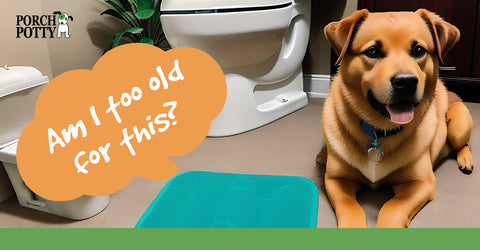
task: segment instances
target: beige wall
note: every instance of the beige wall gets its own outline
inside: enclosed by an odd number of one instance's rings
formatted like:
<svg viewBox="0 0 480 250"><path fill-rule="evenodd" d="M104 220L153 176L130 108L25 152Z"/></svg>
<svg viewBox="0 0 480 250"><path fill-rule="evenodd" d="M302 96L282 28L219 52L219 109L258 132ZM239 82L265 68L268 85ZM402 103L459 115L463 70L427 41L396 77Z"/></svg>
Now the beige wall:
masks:
<svg viewBox="0 0 480 250"><path fill-rule="evenodd" d="M53 75L55 76L67 71L75 69L91 69L102 54L104 49L108 46L116 32L126 26L121 22L107 15L100 16L101 11L102 12L109 7L103 0L41 0L44 11L48 13L58 10L73 16L73 21L68 22L71 37L68 39L48 39L48 46Z"/></svg>
<svg viewBox="0 0 480 250"><path fill-rule="evenodd" d="M52 71L48 49L47 39L16 39L16 14L29 15L38 14L43 12L41 2L37 0L22 1L13 1L3 2L0 8L0 30L2 39L0 39L0 66L8 65L23 66L32 66L37 68L45 75L52 76Z"/></svg>
<svg viewBox="0 0 480 250"><path fill-rule="evenodd" d="M78 69L91 69L111 40L116 32L124 27L123 23L109 16L99 16L109 6L102 0L17 0L2 5L0 12L0 29L3 34L0 43L0 65L24 65L36 67L43 73L51 78L69 70ZM43 15L51 14L56 10L65 12L73 17L73 21L68 21L71 38L36 38L20 38L16 39L16 15Z"/></svg>
<svg viewBox="0 0 480 250"><path fill-rule="evenodd" d="M329 22L337 21L353 13L357 8L358 0L338 0L334 1L322 0L312 0L312 14L311 29L309 45L304 61L303 66L305 74L317 74L330 75L330 45L324 36L323 29Z"/></svg>

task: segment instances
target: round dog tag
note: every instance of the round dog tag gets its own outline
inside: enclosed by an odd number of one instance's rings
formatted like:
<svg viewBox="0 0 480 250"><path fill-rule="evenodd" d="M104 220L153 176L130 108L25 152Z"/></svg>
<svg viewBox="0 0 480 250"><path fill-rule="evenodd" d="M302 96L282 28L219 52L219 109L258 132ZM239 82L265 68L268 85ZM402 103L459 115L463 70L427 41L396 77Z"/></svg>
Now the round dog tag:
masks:
<svg viewBox="0 0 480 250"><path fill-rule="evenodd" d="M384 155L382 151L377 148L373 147L370 147L368 151L368 157L370 161L374 163L378 163L382 160L383 156Z"/></svg>

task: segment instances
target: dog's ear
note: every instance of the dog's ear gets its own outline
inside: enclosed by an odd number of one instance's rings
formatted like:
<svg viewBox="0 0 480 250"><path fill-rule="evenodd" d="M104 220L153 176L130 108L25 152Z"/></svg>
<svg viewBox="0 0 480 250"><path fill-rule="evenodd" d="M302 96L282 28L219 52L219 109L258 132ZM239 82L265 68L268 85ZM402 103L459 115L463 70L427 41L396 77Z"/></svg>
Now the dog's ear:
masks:
<svg viewBox="0 0 480 250"><path fill-rule="evenodd" d="M332 22L327 25L324 30L325 35L330 44L338 56L338 61L337 59L336 65L338 65L343 58L348 48L355 26L359 21L364 19L368 16L369 12L367 9L363 9L357 11L351 15L337 22Z"/></svg>
<svg viewBox="0 0 480 250"><path fill-rule="evenodd" d="M457 27L447 22L442 18L436 14L425 9L418 9L416 12L420 17L426 21L432 33L434 40L438 56L443 65L443 59L446 55L460 39L460 32Z"/></svg>

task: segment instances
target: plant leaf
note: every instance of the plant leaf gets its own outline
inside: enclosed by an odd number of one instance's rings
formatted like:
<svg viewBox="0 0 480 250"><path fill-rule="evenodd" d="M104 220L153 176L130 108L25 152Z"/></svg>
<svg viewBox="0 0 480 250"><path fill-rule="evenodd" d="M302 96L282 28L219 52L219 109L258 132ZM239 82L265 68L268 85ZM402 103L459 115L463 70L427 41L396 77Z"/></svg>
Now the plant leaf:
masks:
<svg viewBox="0 0 480 250"><path fill-rule="evenodd" d="M118 1L114 0L105 0L105 2L106 2L112 6L117 12L121 13L125 11L125 10Z"/></svg>
<svg viewBox="0 0 480 250"><path fill-rule="evenodd" d="M136 27L142 27L142 26L139 21L132 12L128 11L122 13L122 15L128 24L129 23L131 26Z"/></svg>
<svg viewBox="0 0 480 250"><path fill-rule="evenodd" d="M160 7L162 0L157 0L154 5L154 10L160 12Z"/></svg>
<svg viewBox="0 0 480 250"><path fill-rule="evenodd" d="M128 0L128 1L131 6L132 12L134 13L138 12L137 0Z"/></svg>
<svg viewBox="0 0 480 250"><path fill-rule="evenodd" d="M118 44L118 43L122 37L126 34L137 34L142 32L143 30L142 28L136 27L131 27L124 29L116 33L113 40L112 41L111 48L115 48Z"/></svg>
<svg viewBox="0 0 480 250"><path fill-rule="evenodd" d="M112 9L108 9L106 10L99 15L103 15L105 14L110 15L119 19L125 21L124 17L118 12L116 10Z"/></svg>
<svg viewBox="0 0 480 250"><path fill-rule="evenodd" d="M119 0L119 1L125 10L126 11L133 11L133 9L129 1L127 0Z"/></svg>
<svg viewBox="0 0 480 250"><path fill-rule="evenodd" d="M138 7L139 11L147 9L152 9L153 7L154 0L137 0Z"/></svg>
<svg viewBox="0 0 480 250"><path fill-rule="evenodd" d="M143 43L153 45L153 40L149 38L143 38L138 42Z"/></svg>
<svg viewBox="0 0 480 250"><path fill-rule="evenodd" d="M143 10L138 11L140 12L135 13L135 16L139 19L147 19L151 17L156 12L152 9L147 9Z"/></svg>

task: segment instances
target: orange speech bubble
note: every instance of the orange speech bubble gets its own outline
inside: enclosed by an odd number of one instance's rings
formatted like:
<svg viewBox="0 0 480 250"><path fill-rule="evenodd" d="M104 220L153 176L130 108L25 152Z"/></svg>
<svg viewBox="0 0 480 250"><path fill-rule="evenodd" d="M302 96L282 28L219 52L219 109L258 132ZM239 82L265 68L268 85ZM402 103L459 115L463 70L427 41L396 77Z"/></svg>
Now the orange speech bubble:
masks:
<svg viewBox="0 0 480 250"><path fill-rule="evenodd" d="M70 200L83 195L99 196L113 193L126 186L135 175L148 179L163 180L170 178L176 173L176 164L169 157L185 154L196 148L206 137L211 122L222 110L226 97L226 88L224 75L218 64L207 54L195 48L177 48L166 52L153 46L142 44L127 44L110 51L100 58L92 70L75 70L64 73L55 78L44 88L37 101L34 120L25 128L19 140L17 151L17 161L22 178L30 189L46 199L58 201Z"/></svg>

